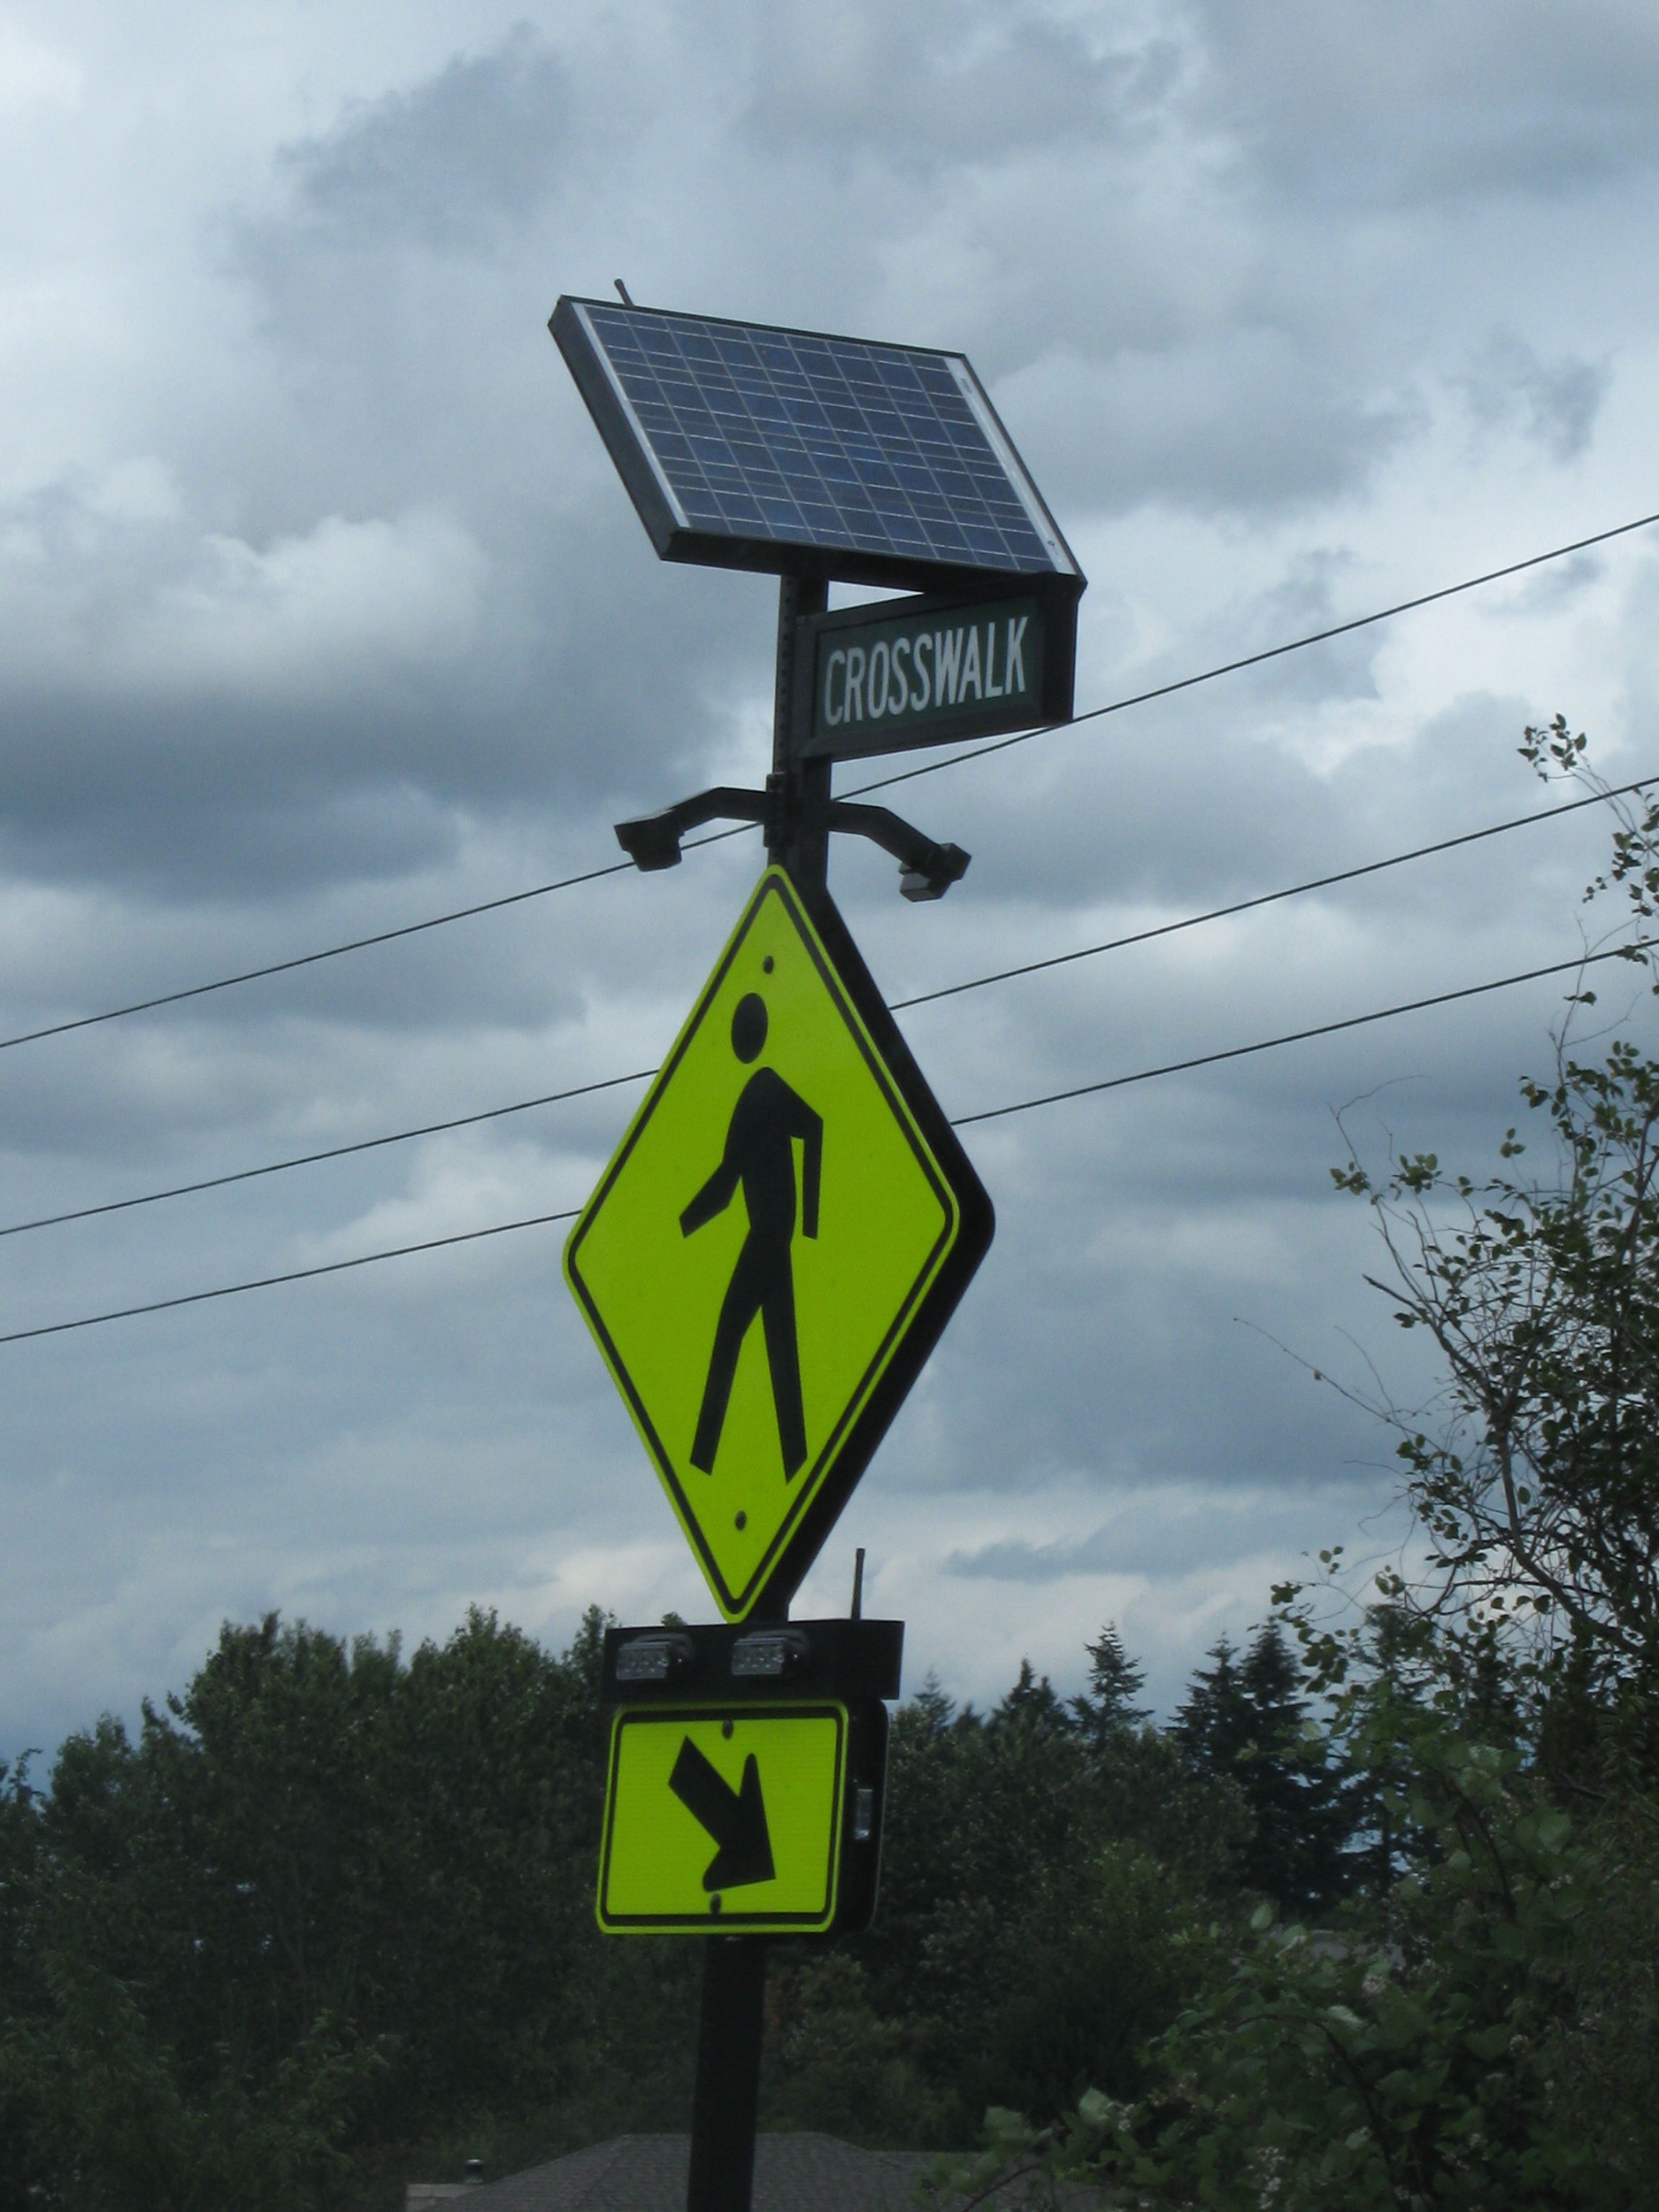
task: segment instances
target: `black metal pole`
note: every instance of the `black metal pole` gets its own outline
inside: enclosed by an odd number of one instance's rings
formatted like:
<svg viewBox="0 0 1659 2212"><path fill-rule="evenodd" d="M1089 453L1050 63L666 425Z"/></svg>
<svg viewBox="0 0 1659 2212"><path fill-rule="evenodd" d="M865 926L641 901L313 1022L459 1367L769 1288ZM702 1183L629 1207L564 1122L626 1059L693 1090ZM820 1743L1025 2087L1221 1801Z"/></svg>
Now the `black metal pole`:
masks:
<svg viewBox="0 0 1659 2212"><path fill-rule="evenodd" d="M687 2199L688 2212L750 2212L762 2055L767 1947L763 1936L706 1939ZM795 618L827 606L827 585L785 575L780 584L772 780L776 836L769 835L771 859L786 867L810 906L827 886L830 763L797 761L793 743ZM754 1617L787 1617L787 1607L762 1604Z"/></svg>
<svg viewBox="0 0 1659 2212"><path fill-rule="evenodd" d="M828 809L831 793L831 763L825 760L800 761L795 750L794 713L795 678L794 622L798 617L824 611L829 593L825 581L784 575L780 581L771 790L782 800L783 833L772 845L770 857L786 868L811 912L819 894L826 890L829 843Z"/></svg>
<svg viewBox="0 0 1659 2212"><path fill-rule="evenodd" d="M750 2212L763 2033L767 1946L763 1936L707 1939L688 2184L687 2212Z"/></svg>

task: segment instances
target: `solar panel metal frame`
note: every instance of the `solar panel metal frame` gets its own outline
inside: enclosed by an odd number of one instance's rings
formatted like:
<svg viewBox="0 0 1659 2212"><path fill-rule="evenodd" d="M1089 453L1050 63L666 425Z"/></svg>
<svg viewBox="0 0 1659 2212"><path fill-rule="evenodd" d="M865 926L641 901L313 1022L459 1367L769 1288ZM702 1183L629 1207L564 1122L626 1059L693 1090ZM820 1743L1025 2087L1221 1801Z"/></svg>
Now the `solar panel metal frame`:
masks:
<svg viewBox="0 0 1659 2212"><path fill-rule="evenodd" d="M938 591L1024 583L1073 605L1086 580L965 355L562 295L549 325L659 556L665 560L869 585ZM771 412L769 422L749 411L739 386L726 417L741 433L744 449L767 456L762 470L747 472L729 441L730 465L720 459L718 425L698 457L678 413L672 430L641 419L641 406L670 418L672 404L635 403L606 340L606 329L667 363L677 391L728 397L736 382L720 351L769 340L780 363L786 349L803 380L796 345L887 366L905 365L923 391L945 391L938 374L923 380L915 362L942 368L959 403L943 414L933 400L941 454L954 440L953 474L967 477L966 457L979 467L979 489L968 495L983 505L989 456L1007 490L998 504L1015 529L995 526L1002 557L988 557L969 543L949 498L896 407L887 410L901 428L884 453L878 426L846 429L788 418L789 393L763 391L764 356L750 381ZM743 523L745 505L765 523L756 483L782 453L797 463L797 478L818 495L806 502L822 515L840 505L839 532L803 517L799 534ZM872 488L883 492L908 544L896 544L881 526L849 544L848 513L881 514L870 497ZM853 492L838 495L808 476L799 454L846 469ZM679 353L681 332L707 344L717 357L701 385ZM896 492L874 479L900 462L912 473L911 488L895 477ZM665 437L685 447L691 459L658 448ZM826 404L808 385L803 410ZM710 511L723 498L736 515ZM814 458L806 444L808 432L822 450ZM643 394L644 376L630 369L637 391ZM919 405L912 418L931 428ZM703 479L693 497L692 471Z"/></svg>

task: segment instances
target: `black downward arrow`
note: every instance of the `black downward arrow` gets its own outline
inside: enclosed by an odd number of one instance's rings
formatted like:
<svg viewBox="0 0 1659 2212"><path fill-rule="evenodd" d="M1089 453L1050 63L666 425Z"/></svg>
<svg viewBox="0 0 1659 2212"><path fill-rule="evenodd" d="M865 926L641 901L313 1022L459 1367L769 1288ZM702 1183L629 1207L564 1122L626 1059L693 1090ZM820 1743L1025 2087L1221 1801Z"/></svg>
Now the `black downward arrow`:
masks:
<svg viewBox="0 0 1659 2212"><path fill-rule="evenodd" d="M739 1790L735 1792L688 1736L684 1740L670 1778L671 1790L720 1846L702 1881L708 1893L773 1880L775 1869L756 1755L746 1757Z"/></svg>

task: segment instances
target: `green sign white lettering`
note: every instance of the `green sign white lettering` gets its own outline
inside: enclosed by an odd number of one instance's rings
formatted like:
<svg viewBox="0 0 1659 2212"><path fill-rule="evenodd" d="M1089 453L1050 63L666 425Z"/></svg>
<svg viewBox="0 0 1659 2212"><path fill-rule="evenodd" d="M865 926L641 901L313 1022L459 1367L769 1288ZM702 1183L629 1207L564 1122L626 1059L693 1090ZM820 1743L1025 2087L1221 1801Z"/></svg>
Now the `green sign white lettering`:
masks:
<svg viewBox="0 0 1659 2212"><path fill-rule="evenodd" d="M980 734L1024 726L1041 720L1046 623L1043 601L1031 595L966 605L910 607L902 615L884 617L877 608L854 611L816 621L811 718L805 753L848 758L938 741L946 737Z"/></svg>

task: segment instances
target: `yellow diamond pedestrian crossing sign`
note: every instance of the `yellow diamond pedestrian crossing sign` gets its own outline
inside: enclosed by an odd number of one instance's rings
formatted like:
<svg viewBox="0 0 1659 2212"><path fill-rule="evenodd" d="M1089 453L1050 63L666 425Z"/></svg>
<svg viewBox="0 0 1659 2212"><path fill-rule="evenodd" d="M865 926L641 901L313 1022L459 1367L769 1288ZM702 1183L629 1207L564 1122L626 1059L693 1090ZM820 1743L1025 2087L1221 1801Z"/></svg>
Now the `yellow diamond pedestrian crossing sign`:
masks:
<svg viewBox="0 0 1659 2212"><path fill-rule="evenodd" d="M763 1595L785 1600L799 1583L982 1257L994 1227L988 1199L910 1056L832 904L824 897L812 919L782 869L763 873L696 1005L567 1243L566 1273L724 1614L743 1620Z"/></svg>

